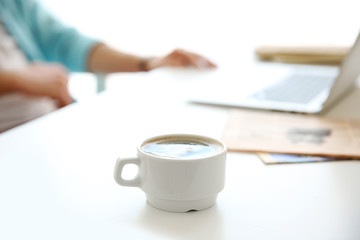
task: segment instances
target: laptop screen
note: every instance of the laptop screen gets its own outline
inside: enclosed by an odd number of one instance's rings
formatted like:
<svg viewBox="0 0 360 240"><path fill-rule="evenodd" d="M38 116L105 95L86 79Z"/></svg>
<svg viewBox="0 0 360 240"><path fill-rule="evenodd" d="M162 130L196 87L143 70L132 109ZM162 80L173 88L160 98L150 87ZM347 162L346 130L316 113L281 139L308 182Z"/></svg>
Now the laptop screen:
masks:
<svg viewBox="0 0 360 240"><path fill-rule="evenodd" d="M360 74L360 33L356 40L343 62L338 75L331 89L328 99L324 104L324 108L328 107L337 101L344 93L348 91L352 88L355 81Z"/></svg>

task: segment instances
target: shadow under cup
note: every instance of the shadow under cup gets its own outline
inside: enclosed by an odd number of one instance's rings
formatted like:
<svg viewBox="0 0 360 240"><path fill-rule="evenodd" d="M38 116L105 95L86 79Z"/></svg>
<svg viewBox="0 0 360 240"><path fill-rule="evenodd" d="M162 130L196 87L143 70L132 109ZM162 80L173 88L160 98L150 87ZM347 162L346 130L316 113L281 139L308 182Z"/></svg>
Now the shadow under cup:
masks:
<svg viewBox="0 0 360 240"><path fill-rule="evenodd" d="M146 194L148 203L156 208L167 211L176 212L185 212L193 210L202 210L211 207L216 203L217 195L224 187L225 177L226 147L224 143L219 140L203 136L186 134L175 134L159 136L145 140L137 149L137 157L131 158L119 158L116 163L114 175L116 182L123 186L131 186L141 188ZM127 164L137 164L139 168L138 176L133 179L127 181L121 177L123 167Z"/></svg>

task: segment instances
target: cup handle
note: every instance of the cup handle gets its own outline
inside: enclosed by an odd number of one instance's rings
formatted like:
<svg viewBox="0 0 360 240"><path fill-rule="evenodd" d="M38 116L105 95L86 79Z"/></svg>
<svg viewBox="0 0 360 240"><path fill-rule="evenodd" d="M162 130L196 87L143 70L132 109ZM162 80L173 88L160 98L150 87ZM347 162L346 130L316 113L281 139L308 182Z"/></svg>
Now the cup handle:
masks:
<svg viewBox="0 0 360 240"><path fill-rule="evenodd" d="M140 170L140 159L136 157L132 158L118 158L115 166L114 173L114 178L116 182L120 185L125 186L136 187L140 187L140 176L139 171L135 178L130 180L125 180L127 179L122 178L122 172L125 165L129 164L133 164L137 165Z"/></svg>

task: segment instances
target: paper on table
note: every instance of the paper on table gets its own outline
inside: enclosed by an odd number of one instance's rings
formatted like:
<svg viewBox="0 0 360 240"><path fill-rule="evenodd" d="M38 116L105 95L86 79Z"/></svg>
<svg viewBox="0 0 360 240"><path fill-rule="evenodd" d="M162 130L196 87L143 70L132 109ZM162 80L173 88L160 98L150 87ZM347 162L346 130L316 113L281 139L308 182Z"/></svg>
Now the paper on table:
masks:
<svg viewBox="0 0 360 240"><path fill-rule="evenodd" d="M232 110L230 113L228 123L224 131L223 139L229 151L262 152L304 155L355 158L360 158L360 122L355 120L333 119L323 117L297 114L265 112L246 110Z"/></svg>
<svg viewBox="0 0 360 240"><path fill-rule="evenodd" d="M347 158L329 157L319 156L297 155L287 154L267 153L258 153L259 158L266 164L277 164L298 163L304 163L321 162L334 161L355 160L353 159Z"/></svg>

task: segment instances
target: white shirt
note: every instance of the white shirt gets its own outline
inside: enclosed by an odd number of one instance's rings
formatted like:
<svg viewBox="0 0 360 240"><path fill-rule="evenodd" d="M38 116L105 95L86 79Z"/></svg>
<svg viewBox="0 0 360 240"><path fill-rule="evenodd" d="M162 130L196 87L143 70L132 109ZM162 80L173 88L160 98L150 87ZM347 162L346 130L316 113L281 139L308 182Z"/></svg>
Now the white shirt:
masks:
<svg viewBox="0 0 360 240"><path fill-rule="evenodd" d="M19 93L10 93L12 94L0 95L0 132L4 131L24 123L39 117L45 114L56 110L57 108L53 100L45 97L34 97ZM7 32L0 21L0 70L18 70L26 67L28 63L26 58L19 48L17 46L15 41Z"/></svg>

